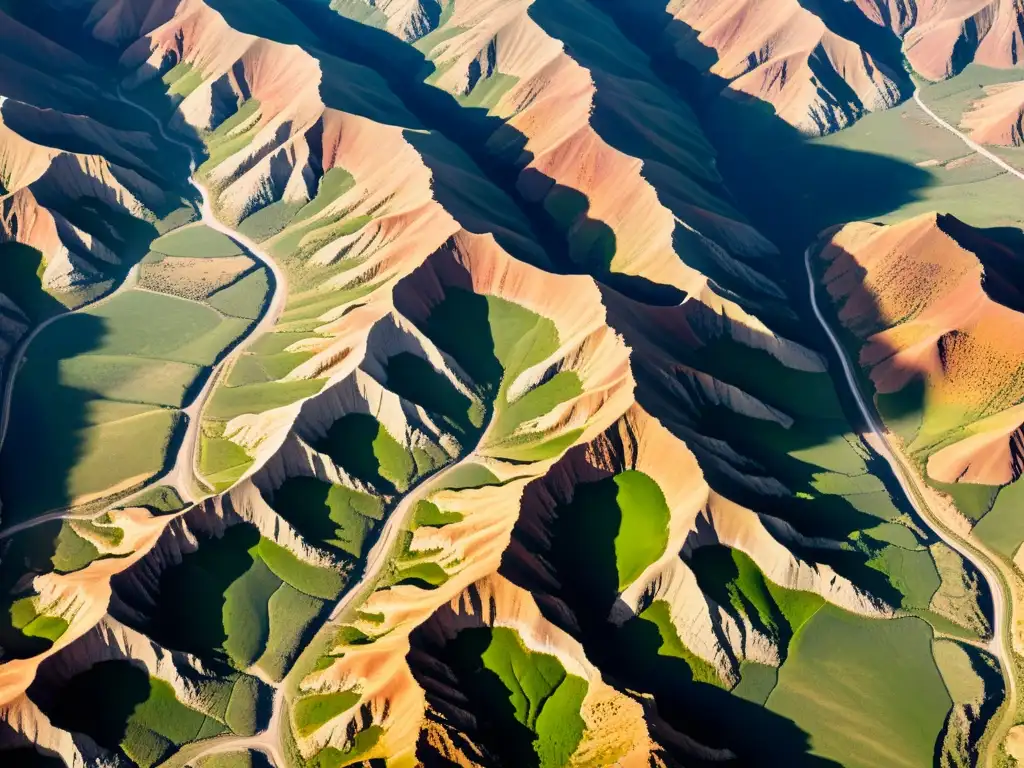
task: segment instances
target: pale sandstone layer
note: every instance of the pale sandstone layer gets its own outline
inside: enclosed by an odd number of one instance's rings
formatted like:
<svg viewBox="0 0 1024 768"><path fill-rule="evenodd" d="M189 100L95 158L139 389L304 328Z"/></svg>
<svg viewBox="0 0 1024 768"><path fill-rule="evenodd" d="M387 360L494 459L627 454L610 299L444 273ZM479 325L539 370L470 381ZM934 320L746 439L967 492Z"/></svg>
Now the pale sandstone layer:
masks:
<svg viewBox="0 0 1024 768"><path fill-rule="evenodd" d="M1020 476L1020 403L1024 396L1024 384L1016 374L1024 357L1024 305L1017 289L1021 256L950 216L927 214L897 225L848 224L834 234L819 254L829 264L823 279L830 295L839 306L839 321L864 342L859 358L879 394L895 393L917 381L925 382L925 420L919 448L941 448L929 456L928 473L944 483L957 481L1002 485ZM935 413L937 427L929 427L928 411Z"/></svg>

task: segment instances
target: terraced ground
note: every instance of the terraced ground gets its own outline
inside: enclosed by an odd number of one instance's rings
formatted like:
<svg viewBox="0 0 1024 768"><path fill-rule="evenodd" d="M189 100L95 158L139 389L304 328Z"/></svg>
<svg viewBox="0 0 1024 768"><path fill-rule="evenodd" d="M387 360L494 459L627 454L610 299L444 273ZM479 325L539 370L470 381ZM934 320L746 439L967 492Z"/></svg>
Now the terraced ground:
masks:
<svg viewBox="0 0 1024 768"><path fill-rule="evenodd" d="M785 765L974 764L1004 685L986 648L992 616L988 587L968 563L929 533L847 413L789 267L824 226L947 202L990 225L1016 222L1000 178L978 175L907 105L869 116L837 135L809 141L750 104L719 98L696 70L669 78L659 54L606 2L363 3L359 0L195 0L112 3L69 3L59 23L30 10L0 11L57 61L97 60L96 88L29 55L36 88L18 90L0 50L0 120L18 137L55 116L10 116L62 100L72 115L102 102L108 130L76 128L170 199L130 208L144 235L123 248L111 276L88 269L108 251L80 252L93 229L76 223L76 247L5 232L20 328L61 315L35 337L14 382L10 426L0 454L0 750L33 748L65 765L342 766L357 765L598 766L727 763ZM95 160L77 161L111 207L147 185ZM54 287L69 273L90 277L73 301ZM50 206L37 178L22 185L62 217L82 200ZM204 223L197 220L190 177L210 203ZM284 310L265 314L271 291Z"/></svg>
<svg viewBox="0 0 1024 768"><path fill-rule="evenodd" d="M223 236L201 238L202 225L191 225L154 239L151 252L141 263L137 274L110 298L51 324L33 342L32 351L15 380L3 481L7 518L18 522L40 513L77 505L137 488L161 474L168 466L184 428L180 410L192 401L216 362L248 331L266 301L267 275ZM207 273L193 267L193 260L227 262L209 285ZM44 466L50 479L42 482L32 469ZM160 270L167 270L173 276L165 279ZM168 265L174 259L189 263Z"/></svg>

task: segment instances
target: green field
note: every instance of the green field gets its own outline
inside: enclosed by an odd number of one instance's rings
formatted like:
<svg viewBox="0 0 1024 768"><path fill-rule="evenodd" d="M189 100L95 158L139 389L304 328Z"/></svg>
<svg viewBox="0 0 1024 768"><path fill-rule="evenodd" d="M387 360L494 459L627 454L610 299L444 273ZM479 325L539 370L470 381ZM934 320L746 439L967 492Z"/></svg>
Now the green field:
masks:
<svg viewBox="0 0 1024 768"><path fill-rule="evenodd" d="M300 380L291 381L275 381L239 386L219 386L214 392L204 415L208 419L216 421L227 421L237 416L248 413L259 413L276 408L286 406L318 393L327 381L324 379Z"/></svg>
<svg viewBox="0 0 1024 768"><path fill-rule="evenodd" d="M122 752L141 768L149 768L159 763L182 745L203 738L209 738L228 731L222 715L220 719L187 706L177 699L171 686L162 680L148 675L145 670L126 661L103 661L70 679L61 692L50 715L55 725L88 735L104 748Z"/></svg>
<svg viewBox="0 0 1024 768"><path fill-rule="evenodd" d="M243 448L224 436L224 424L220 422L204 422L201 429L199 453L199 473L218 491L225 489L238 480L253 463L253 458L248 455Z"/></svg>
<svg viewBox="0 0 1024 768"><path fill-rule="evenodd" d="M1024 515L1020 514L1021 506L1024 501L1024 483L1017 481L1000 489L991 509L974 528L974 532L982 542L1007 558L1012 558L1024 540Z"/></svg>
<svg viewBox="0 0 1024 768"><path fill-rule="evenodd" d="M632 633L646 631L645 623L653 626L657 634L658 641L657 654L661 656L679 659L683 661L689 669L692 680L720 687L726 687L717 670L708 662L691 652L681 640L670 616L668 604L662 600L655 600L638 615L638 621L631 627L627 627L627 638Z"/></svg>
<svg viewBox="0 0 1024 768"><path fill-rule="evenodd" d="M313 444L314 449L331 457L334 462L358 479L384 489L393 488L401 492L407 490L419 471L413 454L402 445L370 414L351 413L343 416L332 424L324 437Z"/></svg>
<svg viewBox="0 0 1024 768"><path fill-rule="evenodd" d="M202 379L204 367L212 365L246 330L251 321L226 317L196 302L143 291L127 290L95 307L62 318L36 337L15 385L12 418L0 474L0 490L13 517L26 517L39 512L80 503L91 496L126 489L151 479L161 471L181 420L178 410L191 398ZM49 480L37 483L40 473Z"/></svg>
<svg viewBox="0 0 1024 768"><path fill-rule="evenodd" d="M460 288L448 287L443 301L434 306L422 325L424 332L443 350L452 356L472 379L481 401L491 404L492 422L487 435L487 453L515 461L536 461L556 456L574 443L582 430L577 429L551 434L520 429L524 423L544 415L556 406L582 394L582 384L576 372L564 370L512 401L508 399L507 390L520 373L551 356L559 347L558 333L554 322L510 301L494 296L476 294ZM477 424L476 407L471 403L466 415L472 425ZM462 407L448 406L453 418L461 417Z"/></svg>
<svg viewBox="0 0 1024 768"><path fill-rule="evenodd" d="M58 381L60 386L100 398L178 408L183 406L187 395L195 385L202 369L199 365L168 360L101 354L88 354L63 359L58 362Z"/></svg>
<svg viewBox="0 0 1024 768"><path fill-rule="evenodd" d="M241 248L228 237L200 223L195 223L175 230L154 240L150 247L154 251L169 256L196 258L213 258L237 255L242 253Z"/></svg>
<svg viewBox="0 0 1024 768"><path fill-rule="evenodd" d="M360 558L365 554L364 545L367 537L383 518L383 505L379 498L338 485L334 485L311 477L290 477L273 493L271 504L277 512L311 543L339 548L354 558Z"/></svg>
<svg viewBox="0 0 1024 768"><path fill-rule="evenodd" d="M727 182L758 229L783 248L793 281L802 281L800 258L803 250L825 227L854 220L893 222L931 211L948 212L975 226L992 227L1024 225L1024 213L1015 202L1020 181L978 157L963 163L950 163L971 153L956 136L934 123L911 99L892 109L866 115L849 128L821 138L808 139L774 117L768 105L723 99L715 106L706 127L720 152L719 163ZM942 99L925 87L924 100L942 114ZM954 78L938 87L950 89L960 88L961 78ZM763 195L764 183L773 183L773 195ZM772 146L773 152L762 152L763 146ZM886 184L878 185L878 178L886 178Z"/></svg>
<svg viewBox="0 0 1024 768"><path fill-rule="evenodd" d="M256 130L260 123L260 101L250 98L240 104L238 109L205 137L208 158L197 171L201 174L207 173L232 155L248 146L255 136Z"/></svg>
<svg viewBox="0 0 1024 768"><path fill-rule="evenodd" d="M873 620L861 618L828 605L816 613L794 637L788 661L781 667L777 686L768 698L767 709L789 718L810 735L813 754L836 761L851 768L876 768L882 766L918 768L932 764L935 744L952 703L931 655L931 629L920 619Z"/></svg>
<svg viewBox="0 0 1024 768"><path fill-rule="evenodd" d="M213 364L228 346L235 342L250 325L250 321L223 317L214 310L192 301L149 292L127 291L98 307L88 310L86 314L97 319L102 325L103 331L101 348L95 351L110 355L124 355L172 360L206 366ZM61 352L73 350L74 340L66 340L61 346L53 345Z"/></svg>
<svg viewBox="0 0 1024 768"><path fill-rule="evenodd" d="M788 652L787 647L794 636L821 608L825 601L817 594L784 588L766 579L753 560L742 551L721 546L700 547L691 557L690 565L703 592L721 606L730 608L737 614L745 617L751 624L765 633L776 638L785 657Z"/></svg>
<svg viewBox="0 0 1024 768"><path fill-rule="evenodd" d="M588 686L584 679L568 673L556 657L528 649L514 630L505 628L463 630L444 651L473 710L477 713L478 739L514 765L560 768L566 765L582 739L585 725L579 713Z"/></svg>
<svg viewBox="0 0 1024 768"><path fill-rule="evenodd" d="M207 301L215 309L225 315L245 319L254 320L259 317L267 300L269 292L269 282L266 268L260 267L228 286L212 294Z"/></svg>
<svg viewBox="0 0 1024 768"><path fill-rule="evenodd" d="M160 603L150 620L150 632L169 647L194 653L205 659L223 659L239 670L257 664L270 674L281 675L300 652L305 634L328 600L336 599L345 582L339 571L305 563L283 547L261 536L257 530L246 523L230 527L221 538L202 540L198 549L161 574L159 590Z"/></svg>

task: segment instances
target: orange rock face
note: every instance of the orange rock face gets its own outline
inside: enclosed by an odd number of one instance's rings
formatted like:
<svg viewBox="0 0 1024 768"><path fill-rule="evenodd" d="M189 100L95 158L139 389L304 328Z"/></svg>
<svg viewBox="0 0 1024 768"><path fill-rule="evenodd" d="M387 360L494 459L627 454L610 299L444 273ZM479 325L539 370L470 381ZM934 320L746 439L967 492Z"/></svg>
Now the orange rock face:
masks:
<svg viewBox="0 0 1024 768"><path fill-rule="evenodd" d="M853 0L871 20L891 29L903 38L907 58L915 70L931 80L941 80L957 73L970 61L990 67L1003 68L1020 66L1024 50L1024 6L1017 0Z"/></svg>
<svg viewBox="0 0 1024 768"><path fill-rule="evenodd" d="M697 66L707 57L706 49L711 49L718 58L709 71L727 80L731 89L770 103L781 118L808 134L823 134L842 128L865 113L889 108L903 98L895 74L838 30L834 30L798 0L745 0L728 4L712 0L689 2L670 2L666 11L696 32L696 39L678 34L674 42L676 53Z"/></svg>
<svg viewBox="0 0 1024 768"><path fill-rule="evenodd" d="M984 97L974 102L962 118L961 127L968 132L974 140L980 143L1008 146L1020 146L1024 141L1024 82L1018 82L991 86L986 89Z"/></svg>
<svg viewBox="0 0 1024 768"><path fill-rule="evenodd" d="M930 214L890 227L859 223L845 226L834 235L819 255L829 263L824 278L828 291L839 306L839 318L846 327L865 342L859 357L880 395L896 393L915 382L924 383L924 421L914 446L931 454L927 470L937 481L1003 484L1020 476L1020 402L1024 397L1024 383L1017 374L1024 359L1024 300L1018 288L1022 265L1018 254L949 216Z"/></svg>

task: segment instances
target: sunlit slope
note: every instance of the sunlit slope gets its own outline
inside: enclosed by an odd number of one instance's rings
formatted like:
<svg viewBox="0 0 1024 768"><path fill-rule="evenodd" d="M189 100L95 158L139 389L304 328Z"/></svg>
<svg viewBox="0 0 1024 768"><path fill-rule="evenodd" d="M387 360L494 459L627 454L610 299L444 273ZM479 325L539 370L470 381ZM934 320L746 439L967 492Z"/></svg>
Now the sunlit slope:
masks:
<svg viewBox="0 0 1024 768"><path fill-rule="evenodd" d="M157 219L180 207L180 180L171 176L176 154L120 115L111 71L92 66L3 15L4 32L25 29L21 45L37 49L53 49L58 61L67 59L67 70L39 61L39 75L61 85L52 97L45 88L23 88L23 80L0 85L0 96L6 97L0 107L0 237L10 278L4 292L17 304L25 302L28 315L45 314L44 300L32 294L43 290L66 305L76 306L110 289L145 252L143 240ZM75 69L92 76L89 82L73 76ZM27 56L25 67L38 60Z"/></svg>
<svg viewBox="0 0 1024 768"><path fill-rule="evenodd" d="M653 297L702 291L709 279L725 281L737 276L752 297L777 293L756 262L774 251L736 212L714 166L713 152L688 105L653 74L647 57L626 39L607 15L588 3L514 2L475 4L449 3L429 33L403 34L418 54L406 48L402 58L418 69L394 69L383 59L375 63L376 68L414 95L421 80L455 98L448 109L456 129L476 138L477 152L506 173L514 173L516 195L531 205L538 205L568 246L566 257L571 264L632 293ZM336 3L337 12L369 25L378 17L363 18L358 3ZM352 23L338 28L355 36ZM432 104L430 94L415 97Z"/></svg>
<svg viewBox="0 0 1024 768"><path fill-rule="evenodd" d="M857 6L874 22L891 29L902 38L907 59L914 70L931 80L940 80L955 74L971 61L991 67L1014 67L1020 64L1021 46L1024 41L1024 11L1018 3L995 0L961 3L947 3L934 0L855 0Z"/></svg>
<svg viewBox="0 0 1024 768"><path fill-rule="evenodd" d="M987 87L983 96L971 104L968 110L962 117L961 126L978 143L1008 146L1020 146L1024 141L1024 81Z"/></svg>
<svg viewBox="0 0 1024 768"><path fill-rule="evenodd" d="M661 8L661 18L651 23L661 28L665 45L682 61L723 79L734 92L757 98L771 105L779 117L809 135L819 135L839 130L868 112L887 109L902 100L909 89L902 72L893 67L893 62L877 59L861 39L859 28L849 28L842 16L834 17L821 13L816 4L790 1L723 3L713 1L685 2L676 0ZM654 17L655 7L648 12Z"/></svg>
<svg viewBox="0 0 1024 768"><path fill-rule="evenodd" d="M895 226L850 225L837 233L822 251L821 257L831 262L825 274L826 287L840 305L839 317L844 324L866 342L859 356L880 395L890 395L915 386L923 391L925 409L922 427L910 449L931 454L928 473L938 480L1004 484L1018 477L1014 434L1020 424L1013 424L1012 409L1024 396L1018 377L1020 302L1016 285L1020 269L1019 254L950 217L929 215ZM972 426L985 435L969 438L961 431Z"/></svg>
<svg viewBox="0 0 1024 768"><path fill-rule="evenodd" d="M92 2L78 34L120 60L123 92L166 119L167 131L195 141L219 218L254 240L282 267L283 315L220 378L204 410L195 466L208 491L187 509L159 490L124 510L37 526L9 536L0 571L10 604L0 614L1 680L9 730L0 731L0 745L24 748L31 735L63 761L215 765L215 754L259 750L283 765L647 765L686 765L709 760L795 764L813 751L843 761L864 722L863 766L886 750L909 764L941 743L968 750L977 709L948 725L939 669L925 652L934 627L973 639L986 632L978 588L958 557L928 537L893 501L839 407L823 357L778 329L799 322L775 278L774 249L733 209L693 112L608 16L589 3L357 4L222 0ZM137 272L141 286L242 319L253 273L236 253L195 254L201 228L190 224L157 241ZM799 705L801 685L842 660L827 651L837 626L855 637L884 638L890 652L856 657L869 696L846 690L830 711ZM432 65L395 71L350 44L364 34L392 50L426 50ZM455 100L442 121L423 107L421 88ZM929 704L912 724L906 719L914 690L928 691Z"/></svg>
<svg viewBox="0 0 1024 768"><path fill-rule="evenodd" d="M875 388L877 404L890 427L897 432L932 484L949 495L983 541L1006 558L1013 558L1024 538L1019 518L1021 419L1020 342L1021 314L1019 241L998 239L1000 231L975 230L949 216L931 214L889 228L857 223L837 231L822 250L824 279L864 369Z"/></svg>

